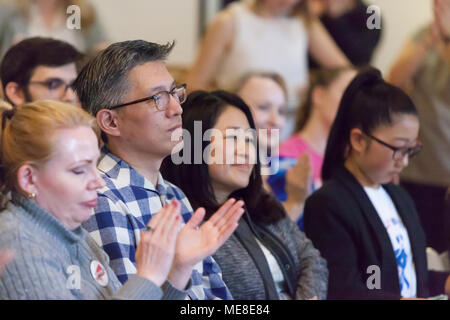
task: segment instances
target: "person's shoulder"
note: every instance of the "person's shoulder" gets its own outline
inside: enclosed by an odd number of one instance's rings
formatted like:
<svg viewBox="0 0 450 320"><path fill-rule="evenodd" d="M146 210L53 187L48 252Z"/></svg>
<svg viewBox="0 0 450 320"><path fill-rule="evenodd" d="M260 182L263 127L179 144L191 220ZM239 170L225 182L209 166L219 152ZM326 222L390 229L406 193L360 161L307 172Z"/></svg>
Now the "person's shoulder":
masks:
<svg viewBox="0 0 450 320"><path fill-rule="evenodd" d="M337 201L341 199L347 193L341 182L335 179L330 179L324 183L321 187L309 196L308 199L314 200L319 202L323 201L328 202L333 201Z"/></svg>
<svg viewBox="0 0 450 320"><path fill-rule="evenodd" d="M168 189L167 191L169 196L171 196L182 203L186 209L187 211L192 212L192 207L188 199L182 189L177 186L174 184L164 179L164 183L167 185Z"/></svg>
<svg viewBox="0 0 450 320"><path fill-rule="evenodd" d="M297 224L290 218L290 217L286 216L282 218L271 224L267 225L268 228L275 232L278 236L282 238L287 236L292 235L300 231Z"/></svg>
<svg viewBox="0 0 450 320"><path fill-rule="evenodd" d="M223 10L218 13L211 22L208 27L210 30L214 30L216 33L227 34L231 33L234 29L234 21L236 17L236 10L233 10L232 6L230 4L230 6Z"/></svg>
<svg viewBox="0 0 450 320"><path fill-rule="evenodd" d="M0 212L0 241L3 246L7 241L8 241L18 237L23 228L20 227L20 222L14 205L9 204L6 208Z"/></svg>
<svg viewBox="0 0 450 320"><path fill-rule="evenodd" d="M39 247L44 246L47 235L45 232L41 232L39 227L35 225L31 220L27 218L28 213L22 212L20 208L9 202L7 208L0 213L0 245L5 248L14 250L15 249L20 250L25 247L30 248L38 246Z"/></svg>

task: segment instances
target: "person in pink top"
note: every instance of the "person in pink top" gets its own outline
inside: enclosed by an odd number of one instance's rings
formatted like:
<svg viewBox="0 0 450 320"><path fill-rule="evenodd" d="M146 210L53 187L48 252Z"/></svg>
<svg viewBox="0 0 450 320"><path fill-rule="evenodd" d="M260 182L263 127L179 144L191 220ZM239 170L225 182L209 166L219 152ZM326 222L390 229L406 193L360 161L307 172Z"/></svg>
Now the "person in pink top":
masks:
<svg viewBox="0 0 450 320"><path fill-rule="evenodd" d="M282 202L291 219L297 222L301 230L303 230L303 223L302 214L304 202L307 196L320 187L322 183L320 174L329 131L334 120L340 100L345 89L356 74L356 70L352 68L336 68L332 69L320 69L314 74L304 103L297 115L295 134L289 138L280 145L278 170L276 174L269 176L267 181L280 202Z"/></svg>

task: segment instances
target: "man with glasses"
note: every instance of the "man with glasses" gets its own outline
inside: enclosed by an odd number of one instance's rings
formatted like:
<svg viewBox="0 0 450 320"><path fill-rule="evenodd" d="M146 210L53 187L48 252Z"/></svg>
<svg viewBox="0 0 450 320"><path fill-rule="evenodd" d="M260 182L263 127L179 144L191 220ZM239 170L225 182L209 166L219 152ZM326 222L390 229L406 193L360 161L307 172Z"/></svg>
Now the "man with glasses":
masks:
<svg viewBox="0 0 450 320"><path fill-rule="evenodd" d="M77 100L76 96L71 86L77 75L77 69L76 64L83 58L82 54L69 44L65 42L48 38L33 37L23 40L10 48L6 53L2 61L0 68L2 85L5 97L8 102L16 106L33 101L46 99L62 101L67 103L76 104Z"/></svg>
<svg viewBox="0 0 450 320"><path fill-rule="evenodd" d="M102 132L102 138L105 143L97 166L106 182L106 186L99 191L98 203L91 218L84 226L96 241L108 254L111 260L110 264L121 282L125 282L136 270L134 255L140 235L151 218L166 204L174 198L181 203L181 213L186 224L193 215L192 207L181 190L163 179L159 171L163 159L171 154L174 147L180 143L180 139L174 138L182 129L181 106L186 97L185 85L177 85L167 69L164 61L172 48L173 44L160 45L140 40L122 42L113 44L93 58L82 70L74 83L74 87L83 108L96 117ZM220 269L209 253L202 262L196 264L187 276L191 279L191 287L188 292L190 299L232 299L231 294L222 279ZM176 285L178 281L169 275L169 282L178 289L183 289ZM186 255L193 250L187 243L183 243ZM172 268L178 269L175 261ZM199 229L192 229L192 235Z"/></svg>

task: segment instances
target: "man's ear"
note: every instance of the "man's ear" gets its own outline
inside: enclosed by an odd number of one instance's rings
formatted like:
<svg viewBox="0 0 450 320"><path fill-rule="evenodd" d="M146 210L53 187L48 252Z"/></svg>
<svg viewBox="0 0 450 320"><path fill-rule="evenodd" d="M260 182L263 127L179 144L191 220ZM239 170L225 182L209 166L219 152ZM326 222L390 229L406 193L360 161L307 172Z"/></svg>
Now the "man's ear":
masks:
<svg viewBox="0 0 450 320"><path fill-rule="evenodd" d="M11 101L13 105L18 106L23 104L26 102L24 90L20 87L18 83L14 82L10 82L6 84L4 93L7 98Z"/></svg>
<svg viewBox="0 0 450 320"><path fill-rule="evenodd" d="M101 130L106 134L112 136L120 136L120 130L117 124L118 123L117 118L117 112L113 110L103 109L101 109L97 114L96 116L97 122Z"/></svg>
<svg viewBox="0 0 450 320"><path fill-rule="evenodd" d="M27 195L36 194L37 192L36 179L36 168L29 164L24 164L18 169L17 176L18 185L21 191L22 191Z"/></svg>
<svg viewBox="0 0 450 320"><path fill-rule="evenodd" d="M366 149L367 145L367 141L364 137L364 135L361 130L362 129L357 128L353 128L350 133L350 143L352 150L354 150L359 153L361 153Z"/></svg>

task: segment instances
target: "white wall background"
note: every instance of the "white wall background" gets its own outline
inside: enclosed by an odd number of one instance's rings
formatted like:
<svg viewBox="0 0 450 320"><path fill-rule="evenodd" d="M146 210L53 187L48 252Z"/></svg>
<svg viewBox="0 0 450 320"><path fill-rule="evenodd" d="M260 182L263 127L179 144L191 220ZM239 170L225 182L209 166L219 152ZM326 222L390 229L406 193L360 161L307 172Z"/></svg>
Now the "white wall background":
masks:
<svg viewBox="0 0 450 320"><path fill-rule="evenodd" d="M112 41L118 41L141 38L147 40L162 43L175 39L177 44L169 59L169 63L188 66L192 63L195 57L198 41L199 0L91 0L95 6L102 21ZM431 0L367 0L366 3L376 5L380 7L383 20L382 28L383 34L380 44L374 58L374 65L386 72L390 67L408 38L421 26L432 20ZM217 7L217 0L208 0L208 14Z"/></svg>
<svg viewBox="0 0 450 320"><path fill-rule="evenodd" d="M100 19L104 26L112 42L136 39L142 39L153 42L161 43L165 43L169 41L176 40L176 45L168 59L169 63L184 65L190 65L195 57L198 35L199 5L198 0L90 0L96 9Z"/></svg>
<svg viewBox="0 0 450 320"><path fill-rule="evenodd" d="M388 71L394 61L410 36L415 33L418 28L432 21L432 0L369 0L365 3L376 5L380 7L383 21L382 26L382 37L374 57L373 64L384 72Z"/></svg>

